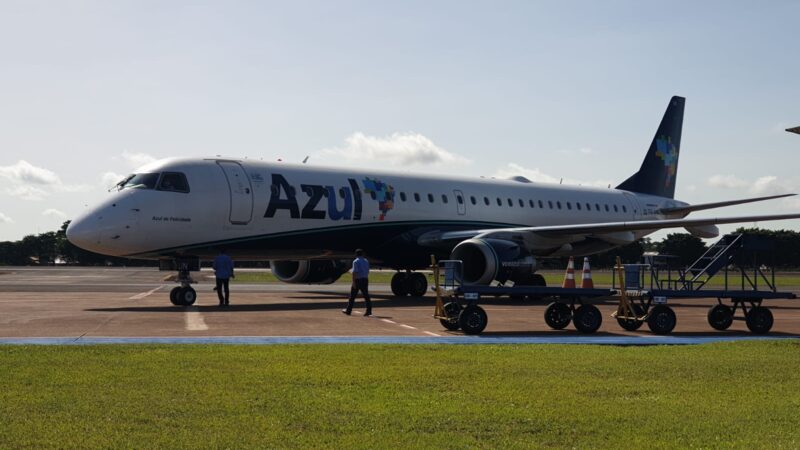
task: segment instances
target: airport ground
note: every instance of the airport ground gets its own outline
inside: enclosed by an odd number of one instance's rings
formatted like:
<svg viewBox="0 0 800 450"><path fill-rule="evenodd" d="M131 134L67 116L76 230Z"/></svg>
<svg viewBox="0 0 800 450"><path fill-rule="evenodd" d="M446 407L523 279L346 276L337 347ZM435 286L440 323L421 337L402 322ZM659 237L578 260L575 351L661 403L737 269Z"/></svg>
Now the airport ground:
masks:
<svg viewBox="0 0 800 450"><path fill-rule="evenodd" d="M0 448L107 448L111 447L194 448L466 448L615 448L631 446L653 448L800 448L800 340L800 305L791 301L770 302L776 321L771 336L784 339L684 346L494 345L511 336L526 342L547 342L548 337L587 338L572 329L549 331L542 317L544 304L500 299L485 302L490 321L484 336L463 338L490 345L363 345L341 344L289 345L0 345ZM172 284L161 281L164 274L152 269L86 268L0 268L0 342L23 342L32 338L54 338L40 342L91 343L107 338L205 338L276 337L286 339L308 336L407 339L447 340L460 334L446 331L432 318L433 298L393 298L382 283L374 284L376 318L341 315L347 285L303 286L247 282L234 284L231 308L219 309L206 273L200 276L198 305L188 309L173 307L166 298ZM739 321L727 333L710 330L704 316L713 299L676 304L678 338L718 336L736 339L750 335ZM598 340L630 336L643 343L659 343L648 331L624 332L608 316L615 306L610 302L599 305L606 319L599 332L588 338Z"/></svg>

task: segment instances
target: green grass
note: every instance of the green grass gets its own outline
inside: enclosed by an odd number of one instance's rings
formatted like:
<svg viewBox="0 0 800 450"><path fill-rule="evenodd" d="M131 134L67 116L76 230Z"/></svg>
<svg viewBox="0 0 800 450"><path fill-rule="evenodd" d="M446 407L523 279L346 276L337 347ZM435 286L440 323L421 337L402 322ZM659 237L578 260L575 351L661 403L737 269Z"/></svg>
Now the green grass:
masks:
<svg viewBox="0 0 800 450"><path fill-rule="evenodd" d="M237 273L234 282L255 283L266 283L279 282L270 271L241 271ZM776 273L776 283L779 289L800 286L800 275L793 273ZM594 271L592 275L595 286L600 287L610 287L612 283L612 276L611 271ZM561 286L565 274L561 271L542 271L541 273L545 278L548 286ZM374 284L388 284L394 272L390 271L373 271L370 275L370 282ZM729 274L729 289L741 289L741 277ZM724 283L723 275L717 275L705 287L722 287ZM349 274L345 274L336 282L347 284L351 282ZM759 289L767 288L762 279L758 279ZM580 286L581 271L576 271L576 281ZM429 283L432 283L432 275L428 274Z"/></svg>
<svg viewBox="0 0 800 450"><path fill-rule="evenodd" d="M101 447L160 448L534 448L539 447L604 448L799 448L800 440L800 342L774 341L690 346L630 347L584 346L447 346L317 345L293 346L164 346L0 347L0 448L96 448Z"/></svg>

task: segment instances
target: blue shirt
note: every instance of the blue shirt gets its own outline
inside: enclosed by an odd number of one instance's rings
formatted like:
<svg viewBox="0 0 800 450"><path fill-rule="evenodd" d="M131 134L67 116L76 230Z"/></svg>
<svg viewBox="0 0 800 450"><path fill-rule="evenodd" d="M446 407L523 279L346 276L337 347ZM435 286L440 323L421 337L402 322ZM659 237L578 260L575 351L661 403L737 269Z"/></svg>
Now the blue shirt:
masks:
<svg viewBox="0 0 800 450"><path fill-rule="evenodd" d="M220 254L214 258L212 266L215 271L216 278L225 279L229 279L233 274L233 270L234 268L232 259L228 255L224 254Z"/></svg>
<svg viewBox="0 0 800 450"><path fill-rule="evenodd" d="M356 279L368 278L369 270L369 262L363 257L357 257L353 262L352 266L352 270L353 274Z"/></svg>

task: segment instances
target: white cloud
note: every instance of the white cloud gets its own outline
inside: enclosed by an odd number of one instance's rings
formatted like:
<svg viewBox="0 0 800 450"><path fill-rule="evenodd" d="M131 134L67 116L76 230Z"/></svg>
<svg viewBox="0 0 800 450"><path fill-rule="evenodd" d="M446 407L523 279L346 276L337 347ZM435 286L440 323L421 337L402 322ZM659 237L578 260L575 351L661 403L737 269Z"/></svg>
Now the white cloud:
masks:
<svg viewBox="0 0 800 450"><path fill-rule="evenodd" d="M51 185L60 185L62 180L53 172L47 169L35 166L23 160L19 160L16 164L8 166L0 166L0 175L7 179L13 183L24 184Z"/></svg>
<svg viewBox="0 0 800 450"><path fill-rule="evenodd" d="M43 211L42 215L49 217L58 218L62 219L67 217L67 214L57 209L53 208L50 208Z"/></svg>
<svg viewBox="0 0 800 450"><path fill-rule="evenodd" d="M8 216L2 213L0 213L0 223L8 223L6 224L14 223L14 221Z"/></svg>
<svg viewBox="0 0 800 450"><path fill-rule="evenodd" d="M737 189L749 187L750 183L733 175L713 175L707 180L707 184L712 187L716 187L728 189Z"/></svg>
<svg viewBox="0 0 800 450"><path fill-rule="evenodd" d="M121 158L132 168L137 168L155 161L158 159L150 154L139 152L128 152L127 150L122 152Z"/></svg>
<svg viewBox="0 0 800 450"><path fill-rule="evenodd" d="M768 195L789 193L798 191L800 187L800 183L780 179L776 176L770 175L762 176L754 180L749 180L741 179L733 175L714 175L707 180L708 186L729 189L741 189L756 195Z"/></svg>
<svg viewBox="0 0 800 450"><path fill-rule="evenodd" d="M535 182L548 183L559 183L573 185L580 185L598 187L608 187L612 182L605 180L579 180L557 177L547 174L536 168L527 168L515 163L508 163L506 167L501 168L496 171L493 177L498 178L510 178L516 176L523 176Z"/></svg>
<svg viewBox="0 0 800 450"><path fill-rule="evenodd" d="M24 200L38 201L49 195L49 192L36 186L24 185L9 186L4 190L7 194L14 197L18 197Z"/></svg>
<svg viewBox="0 0 800 450"><path fill-rule="evenodd" d="M344 158L349 161L364 162L385 162L399 165L462 164L468 164L472 161L459 155L450 152L434 144L429 138L417 133L397 133L384 137L369 136L357 131L346 138L344 146L322 149L321 156L332 156Z"/></svg>
<svg viewBox="0 0 800 450"><path fill-rule="evenodd" d="M574 154L586 155L594 153L594 149L587 147L581 147L583 148L575 149L563 149L556 151L559 153L567 155L576 155Z"/></svg>

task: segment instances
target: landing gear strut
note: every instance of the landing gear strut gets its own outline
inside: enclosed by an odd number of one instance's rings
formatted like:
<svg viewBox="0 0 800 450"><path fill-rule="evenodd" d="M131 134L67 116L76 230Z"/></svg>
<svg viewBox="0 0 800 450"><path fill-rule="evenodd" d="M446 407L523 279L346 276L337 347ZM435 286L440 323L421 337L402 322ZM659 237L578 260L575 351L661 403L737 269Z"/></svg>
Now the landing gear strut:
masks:
<svg viewBox="0 0 800 450"><path fill-rule="evenodd" d="M398 272L393 275L391 282L391 289L394 295L402 297L409 295L416 297L424 296L427 290L428 281L425 275L417 272Z"/></svg>

